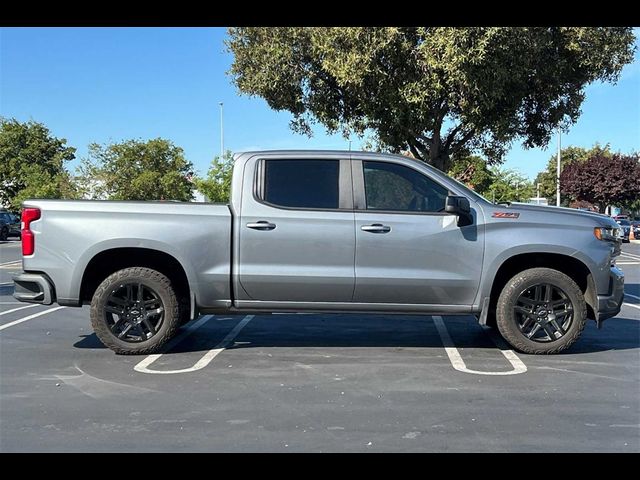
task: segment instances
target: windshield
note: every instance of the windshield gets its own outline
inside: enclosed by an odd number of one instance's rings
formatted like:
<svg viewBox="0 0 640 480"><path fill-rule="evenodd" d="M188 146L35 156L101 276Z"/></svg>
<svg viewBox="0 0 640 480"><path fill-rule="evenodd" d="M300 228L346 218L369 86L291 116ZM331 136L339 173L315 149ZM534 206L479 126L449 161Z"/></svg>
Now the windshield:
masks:
<svg viewBox="0 0 640 480"><path fill-rule="evenodd" d="M625 226L629 226L630 224L631 223L627 220L626 220L620 219L622 220L617 220L617 223L620 225Z"/></svg>
<svg viewBox="0 0 640 480"><path fill-rule="evenodd" d="M473 190L466 185L452 177L447 175L448 179L452 181L467 193L473 197L477 200L479 200L484 201L488 203L493 204L494 203L487 199L485 197L478 193Z"/></svg>

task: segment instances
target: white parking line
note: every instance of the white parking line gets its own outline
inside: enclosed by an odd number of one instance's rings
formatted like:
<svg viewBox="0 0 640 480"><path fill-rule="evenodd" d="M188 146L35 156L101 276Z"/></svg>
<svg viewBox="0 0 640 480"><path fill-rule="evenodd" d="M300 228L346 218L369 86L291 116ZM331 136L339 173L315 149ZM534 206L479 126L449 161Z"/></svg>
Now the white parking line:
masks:
<svg viewBox="0 0 640 480"><path fill-rule="evenodd" d="M640 255L633 254L626 252L622 252L621 255L621 257L627 257L636 260L640 260Z"/></svg>
<svg viewBox="0 0 640 480"><path fill-rule="evenodd" d="M59 306L28 316L23 318L9 323L4 325L0 326L0 331L1 331L10 327L27 321L35 318L67 307Z"/></svg>
<svg viewBox="0 0 640 480"><path fill-rule="evenodd" d="M433 320L453 368L461 372L480 375L499 376L520 374L527 372L527 367L513 351L508 349L501 349L492 336L491 338L504 356L509 362L512 365L513 369L509 371L492 372L488 371L480 371L469 369L466 365L459 352L455 346L446 328L441 316L433 316Z"/></svg>
<svg viewBox="0 0 640 480"><path fill-rule="evenodd" d="M206 353L191 367L183 369L173 370L152 370L147 368L153 363L160 358L163 354L156 354L150 355L134 366L134 370L142 373L157 374L172 374L193 372L201 369L205 367L220 353L228 346L239 333L254 317L254 315L248 315L243 318L225 337L218 345ZM212 317L207 315L197 322L181 335L175 338L165 348L165 352L169 350L199 328Z"/></svg>
<svg viewBox="0 0 640 480"><path fill-rule="evenodd" d="M632 304L628 303L625 302L625 303L622 304L629 307L637 308L635 309L640 309L640 305Z"/></svg>
<svg viewBox="0 0 640 480"><path fill-rule="evenodd" d="M12 309L2 312L0 312L0 316L15 312L21 310L38 306L38 304L33 304L25 306L24 306Z"/></svg>
<svg viewBox="0 0 640 480"><path fill-rule="evenodd" d="M618 261L617 260L616 265L640 265L640 261L636 262L630 262Z"/></svg>
<svg viewBox="0 0 640 480"><path fill-rule="evenodd" d="M19 266L20 266L22 261L21 260L17 260L19 261L16 261L0 263L0 267Z"/></svg>
<svg viewBox="0 0 640 480"><path fill-rule="evenodd" d="M10 261L0 263L0 266L5 265L11 264L14 263L18 263L22 261L21 259L18 259Z"/></svg>

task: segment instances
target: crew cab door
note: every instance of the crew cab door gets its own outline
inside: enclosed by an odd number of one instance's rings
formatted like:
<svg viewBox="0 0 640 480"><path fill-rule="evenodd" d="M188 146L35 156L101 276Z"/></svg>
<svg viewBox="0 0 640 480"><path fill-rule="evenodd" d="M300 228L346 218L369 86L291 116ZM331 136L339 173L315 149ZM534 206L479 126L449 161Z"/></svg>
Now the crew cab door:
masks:
<svg viewBox="0 0 640 480"><path fill-rule="evenodd" d="M239 281L243 292L236 292L240 300L272 302L350 302L353 298L355 241L351 173L349 161L334 157L325 158L287 157L268 157L255 160L252 178L244 180L241 212L237 229L239 236Z"/></svg>
<svg viewBox="0 0 640 480"><path fill-rule="evenodd" d="M353 302L362 303L420 304L443 306L472 305L479 285L483 259L484 239L478 232L477 217L469 226L457 226L457 216L445 213L445 200L450 191L428 176L407 164L396 162L353 160L353 167L356 238L356 257L355 261L356 283Z"/></svg>

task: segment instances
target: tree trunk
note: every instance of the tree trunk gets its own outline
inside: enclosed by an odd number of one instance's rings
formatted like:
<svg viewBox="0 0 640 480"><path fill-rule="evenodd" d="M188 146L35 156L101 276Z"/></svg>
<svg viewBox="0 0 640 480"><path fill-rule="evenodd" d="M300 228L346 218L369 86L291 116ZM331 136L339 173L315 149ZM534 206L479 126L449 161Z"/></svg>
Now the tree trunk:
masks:
<svg viewBox="0 0 640 480"><path fill-rule="evenodd" d="M446 145L442 143L439 131L439 129L437 129L433 136L433 141L429 150L429 158L428 163L445 173L448 171L451 165L449 151Z"/></svg>
<svg viewBox="0 0 640 480"><path fill-rule="evenodd" d="M606 209L607 205L602 203L598 203L599 213L604 214L606 213Z"/></svg>
<svg viewBox="0 0 640 480"><path fill-rule="evenodd" d="M407 142L410 150L415 157L446 173L451 166L451 158L448 149L444 149L439 134L434 134L433 140L430 145L426 145L418 139L413 139Z"/></svg>
<svg viewBox="0 0 640 480"><path fill-rule="evenodd" d="M451 159L448 153L440 151L439 154L432 154L433 150L426 150L411 148L410 150L413 154L415 158L421 160L445 173L450 169L451 165Z"/></svg>
<svg viewBox="0 0 640 480"><path fill-rule="evenodd" d="M434 167L445 173L450 169L451 165L451 159L448 152L441 149L431 149L429 157L428 163Z"/></svg>

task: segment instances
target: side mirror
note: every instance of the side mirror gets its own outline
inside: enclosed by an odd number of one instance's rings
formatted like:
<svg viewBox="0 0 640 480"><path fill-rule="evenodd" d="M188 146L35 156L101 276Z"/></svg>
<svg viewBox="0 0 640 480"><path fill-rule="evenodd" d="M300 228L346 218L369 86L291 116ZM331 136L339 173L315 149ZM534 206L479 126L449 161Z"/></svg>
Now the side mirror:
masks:
<svg viewBox="0 0 640 480"><path fill-rule="evenodd" d="M448 213L459 215L462 214L470 214L470 205L469 201L466 197L449 195L446 199L445 210Z"/></svg>
<svg viewBox="0 0 640 480"><path fill-rule="evenodd" d="M458 222L458 226L470 225L473 219L471 212L470 204L468 198L461 196L448 195L446 199L445 208L445 212L459 216Z"/></svg>

